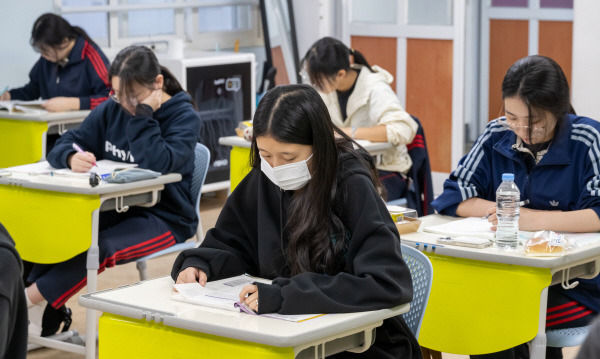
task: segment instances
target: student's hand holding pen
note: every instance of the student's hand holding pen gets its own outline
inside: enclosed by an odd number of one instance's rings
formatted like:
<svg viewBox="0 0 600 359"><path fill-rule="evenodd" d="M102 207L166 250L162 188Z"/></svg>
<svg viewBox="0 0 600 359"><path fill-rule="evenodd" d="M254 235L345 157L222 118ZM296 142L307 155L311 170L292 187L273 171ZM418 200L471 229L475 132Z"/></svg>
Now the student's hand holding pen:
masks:
<svg viewBox="0 0 600 359"><path fill-rule="evenodd" d="M8 90L8 85L0 95L0 100L2 101L6 101L11 100L11 96L9 91Z"/></svg>
<svg viewBox="0 0 600 359"><path fill-rule="evenodd" d="M86 151L82 153L78 152L74 153L68 158L67 162L69 166L73 172L86 172L90 170L96 163L96 159L94 154Z"/></svg>
<svg viewBox="0 0 600 359"><path fill-rule="evenodd" d="M496 210L495 206L486 210L486 214L484 217L492 224L491 230L495 232L498 221ZM531 209L523 207L530 203L529 199L519 202L520 212L520 218L519 222L521 225L521 220L524 214L526 216L533 212L538 212L538 210ZM520 226L520 230L529 230L529 228L524 228Z"/></svg>
<svg viewBox="0 0 600 359"><path fill-rule="evenodd" d="M251 284L253 285L247 285L243 287L239 295L240 301L244 303L254 311L258 313L258 286Z"/></svg>
<svg viewBox="0 0 600 359"><path fill-rule="evenodd" d="M176 283L177 284L189 283L193 283L198 282L201 286L205 286L207 281L207 275L203 271L198 268L192 267L188 267L180 272L177 278Z"/></svg>
<svg viewBox="0 0 600 359"><path fill-rule="evenodd" d="M498 222L496 211L496 207L492 207L486 210L486 215L484 216L492 226L491 226L490 230L494 231L496 230L496 226Z"/></svg>

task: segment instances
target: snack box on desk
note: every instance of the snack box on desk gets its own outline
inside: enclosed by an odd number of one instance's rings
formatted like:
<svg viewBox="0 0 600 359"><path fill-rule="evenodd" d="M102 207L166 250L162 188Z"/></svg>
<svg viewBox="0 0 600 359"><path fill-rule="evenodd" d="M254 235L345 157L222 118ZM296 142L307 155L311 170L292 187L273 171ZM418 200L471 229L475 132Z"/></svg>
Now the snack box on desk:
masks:
<svg viewBox="0 0 600 359"><path fill-rule="evenodd" d="M415 232L417 231L421 223L421 220L417 219L417 218L405 217L403 221L401 222L396 222L396 226L398 230L399 234L403 234Z"/></svg>
<svg viewBox="0 0 600 359"><path fill-rule="evenodd" d="M387 206L389 212L393 219L400 234L415 232L417 231L420 225L421 221L417 218L418 216L416 210L399 206L391 205Z"/></svg>

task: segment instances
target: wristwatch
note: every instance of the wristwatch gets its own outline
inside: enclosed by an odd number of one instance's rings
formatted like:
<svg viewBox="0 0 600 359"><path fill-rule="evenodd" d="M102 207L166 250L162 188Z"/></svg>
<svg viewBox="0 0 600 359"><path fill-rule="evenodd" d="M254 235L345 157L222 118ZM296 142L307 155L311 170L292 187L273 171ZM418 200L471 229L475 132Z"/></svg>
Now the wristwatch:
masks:
<svg viewBox="0 0 600 359"><path fill-rule="evenodd" d="M352 126L351 129L351 136L354 140L355 138L356 133L357 129L357 126Z"/></svg>

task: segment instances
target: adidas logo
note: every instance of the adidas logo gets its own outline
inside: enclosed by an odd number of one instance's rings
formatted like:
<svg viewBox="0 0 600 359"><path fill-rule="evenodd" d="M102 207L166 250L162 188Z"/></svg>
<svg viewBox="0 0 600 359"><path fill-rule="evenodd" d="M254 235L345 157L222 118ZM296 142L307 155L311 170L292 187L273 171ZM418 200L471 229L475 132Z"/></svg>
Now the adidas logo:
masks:
<svg viewBox="0 0 600 359"><path fill-rule="evenodd" d="M552 201L549 201L550 205L556 207L559 205L559 202L554 200L550 200Z"/></svg>

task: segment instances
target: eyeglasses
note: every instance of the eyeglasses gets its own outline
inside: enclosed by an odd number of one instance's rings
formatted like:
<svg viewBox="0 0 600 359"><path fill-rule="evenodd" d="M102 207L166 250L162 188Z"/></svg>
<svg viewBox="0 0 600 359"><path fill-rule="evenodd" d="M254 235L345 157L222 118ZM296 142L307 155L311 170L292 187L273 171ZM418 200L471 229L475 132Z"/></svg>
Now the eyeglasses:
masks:
<svg viewBox="0 0 600 359"><path fill-rule="evenodd" d="M121 102L115 93L109 95L110 99L111 99L116 102L116 103L121 104ZM139 103L137 99L134 99L134 100L130 102L135 106L136 105Z"/></svg>
<svg viewBox="0 0 600 359"><path fill-rule="evenodd" d="M509 120L505 118L500 118L499 120L498 118L498 123L507 128L513 131L520 130L524 130L528 131L530 126L526 125L517 125L515 120ZM539 134L545 132L546 128L546 126L533 126L531 129L533 133L535 133Z"/></svg>

